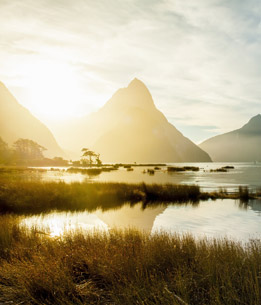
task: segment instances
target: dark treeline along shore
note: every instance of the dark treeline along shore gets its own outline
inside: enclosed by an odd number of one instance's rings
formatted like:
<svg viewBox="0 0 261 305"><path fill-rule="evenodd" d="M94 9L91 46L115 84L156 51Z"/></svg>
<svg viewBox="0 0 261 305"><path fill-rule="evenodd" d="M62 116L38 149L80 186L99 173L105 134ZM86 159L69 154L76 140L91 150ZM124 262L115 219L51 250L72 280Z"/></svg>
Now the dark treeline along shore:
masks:
<svg viewBox="0 0 261 305"><path fill-rule="evenodd" d="M261 304L261 285L260 281L261 271L261 244L259 240L251 241L246 245L227 240L196 240L190 236L170 235L163 233L151 235L132 230L122 232L112 230L108 233L96 232L84 233L80 231L66 233L62 237L52 238L33 229L27 229L18 224L14 217L8 216L0 216L0 304L47 304L51 305L90 304L101 304L130 305L134 304L147 305L155 304L196 305L203 305L207 304L224 305L246 304L257 305Z"/></svg>
<svg viewBox="0 0 261 305"><path fill-rule="evenodd" d="M184 203L188 202L195 203L200 200L204 200L221 198L223 199L228 198L239 199L245 201L261 195L258 193L250 193L247 187L239 187L238 192L233 193L229 193L222 189L218 191L209 193L205 192L201 192L200 187L195 185L154 184L103 183L98 182L88 183L89 182L67 184L63 182L39 182L35 181L31 182L11 181L3 179L0 185L0 213L35 213L48 212L53 210L68 211L85 210L92 211L98 208L107 209L119 206L127 202L134 204L138 202L143 202L144 206L155 204L173 203Z"/></svg>

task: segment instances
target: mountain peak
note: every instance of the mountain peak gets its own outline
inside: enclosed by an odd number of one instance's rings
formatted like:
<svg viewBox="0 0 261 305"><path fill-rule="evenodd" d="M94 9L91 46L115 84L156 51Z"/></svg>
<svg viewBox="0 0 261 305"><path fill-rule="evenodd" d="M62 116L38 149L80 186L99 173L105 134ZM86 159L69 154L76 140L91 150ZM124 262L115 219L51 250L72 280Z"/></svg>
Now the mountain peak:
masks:
<svg viewBox="0 0 261 305"><path fill-rule="evenodd" d="M250 119L249 122L242 127L243 130L249 132L261 132L261 115L259 114L255 116Z"/></svg>
<svg viewBox="0 0 261 305"><path fill-rule="evenodd" d="M145 109L151 109L151 107L155 108L155 106L151 95L148 89L144 83L140 80L136 78L134 78L128 85L127 87L119 89L105 105L103 109L107 109L113 107L115 110L116 108L120 109L132 107L137 107Z"/></svg>
<svg viewBox="0 0 261 305"><path fill-rule="evenodd" d="M128 88L132 87L136 86L134 87L138 86L141 86L146 88L147 89L146 85L140 80L135 77L130 83L129 82Z"/></svg>
<svg viewBox="0 0 261 305"><path fill-rule="evenodd" d="M151 95L146 85L140 80L136 78L134 78L128 85L127 89L130 90L138 92L139 94L142 93L146 93L150 95L151 97Z"/></svg>
<svg viewBox="0 0 261 305"><path fill-rule="evenodd" d="M238 129L213 137L207 140L200 144L201 148L211 155L211 158L216 162L252 162L256 160L261 161L260 149L261 145L261 115L259 114L250 119L249 122L242 127Z"/></svg>
<svg viewBox="0 0 261 305"><path fill-rule="evenodd" d="M69 147L73 149L82 147L83 143L87 143L91 149L100 153L101 157L104 162L130 163L135 161L139 163L180 162L210 162L211 160L207 153L198 148L195 144L181 134L174 126L169 123L164 114L159 111L154 104L151 94L143 82L135 78L130 83L128 86L117 90L106 104L94 114L79 122L79 125L68 127L68 136L65 137Z"/></svg>
<svg viewBox="0 0 261 305"><path fill-rule="evenodd" d="M126 89L126 94L132 99L131 104L135 104L140 106L141 107L155 106L150 92L146 85L140 80L136 78L134 78L129 84L127 88Z"/></svg>
<svg viewBox="0 0 261 305"><path fill-rule="evenodd" d="M259 114L251 118L249 122L254 122L261 121L261 114Z"/></svg>

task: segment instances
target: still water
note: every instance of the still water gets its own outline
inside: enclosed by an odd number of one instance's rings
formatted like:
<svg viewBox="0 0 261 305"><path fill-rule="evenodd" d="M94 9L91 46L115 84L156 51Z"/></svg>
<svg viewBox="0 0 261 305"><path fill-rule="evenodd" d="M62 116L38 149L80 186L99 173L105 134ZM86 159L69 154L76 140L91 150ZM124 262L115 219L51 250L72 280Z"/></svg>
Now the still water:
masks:
<svg viewBox="0 0 261 305"><path fill-rule="evenodd" d="M261 238L261 201L250 201L247 205L234 200L226 199L227 200L203 201L195 205L187 204L170 204L144 208L141 203L133 206L127 203L120 208L104 211L68 213L55 212L47 214L22 218L21 223L30 227L35 226L38 230L49 231L50 236L61 236L65 230L73 230L77 228L90 230L95 229L108 231L113 228L123 229L128 228L135 228L152 233L162 230L169 232L190 233L198 237L202 236L213 237L227 237L239 240L247 240L251 238ZM261 189L261 164L247 163L180 163L167 165L180 167L187 166L195 166L201 169L196 172L190 171L169 173L166 166L162 167L152 175L148 174L147 169L155 167L133 167L133 172L121 167L117 170L109 172L103 172L98 175L92 175L67 172L67 168L47 169L34 172L21 174L20 179L46 181L63 181L67 183L78 182L115 182L138 183L142 182L149 183L166 183L199 185L202 190L209 191L225 188L229 192L236 191L240 185L254 190ZM229 165L235 167L225 172L211 172L211 171Z"/></svg>
<svg viewBox="0 0 261 305"><path fill-rule="evenodd" d="M235 191L239 185L246 186L255 190L261 187L261 163L256 164L252 163L178 163L176 164L168 164L168 166L175 166L179 167L188 166L195 166L201 169L197 172L190 171L184 172L168 172L166 166L161 168L160 170L156 170L154 175L150 175L147 173L143 173L150 167L133 167L133 171L128 171L122 167L115 171L107 172L103 172L96 176L83 175L78 173L74 174L66 172L67 168L62 168L53 171L49 171L39 174L39 179L46 181L63 181L68 183L75 182L95 181L106 182L116 182L137 183L141 182L150 183L163 183L186 184L195 184L200 186L203 190L210 191L225 187L229 191ZM223 167L229 165L235 167L225 172L211 172L211 170Z"/></svg>
<svg viewBox="0 0 261 305"><path fill-rule="evenodd" d="M127 203L120 208L103 211L99 209L92 213L86 212L73 212L75 213L56 212L35 216L26 217L21 220L21 224L30 227L36 227L38 230L47 232L52 236L60 236L66 231L72 231L76 229L109 231L114 228L121 229L134 228L151 233L161 231L165 231L171 233L189 233L197 237L214 237L221 238L226 237L241 241L246 241L253 238L261 238L261 201L254 200L246 204L241 203L235 200L228 199L224 200L205 201L194 204L177 204L161 205L144 208L141 203L132 206Z"/></svg>

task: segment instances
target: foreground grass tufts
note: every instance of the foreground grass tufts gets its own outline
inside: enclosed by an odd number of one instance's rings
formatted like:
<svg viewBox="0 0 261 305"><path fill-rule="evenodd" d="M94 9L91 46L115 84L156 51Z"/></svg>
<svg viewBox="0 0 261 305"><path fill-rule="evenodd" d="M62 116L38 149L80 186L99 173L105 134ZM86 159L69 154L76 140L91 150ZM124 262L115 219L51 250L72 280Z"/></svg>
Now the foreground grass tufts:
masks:
<svg viewBox="0 0 261 305"><path fill-rule="evenodd" d="M226 240L201 240L197 241L190 236L173 236L163 233L152 235L145 234L132 230L123 232L115 231L108 233L93 232L84 234L80 231L74 234L67 234L62 238L52 239L45 235L21 228L10 219L2 222L0 242L0 302L7 302L14 301L26 304L157 304L189 304L193 305L214 304L220 305L245 304L259 305L261 301L261 241L253 241L243 248L241 244Z"/></svg>

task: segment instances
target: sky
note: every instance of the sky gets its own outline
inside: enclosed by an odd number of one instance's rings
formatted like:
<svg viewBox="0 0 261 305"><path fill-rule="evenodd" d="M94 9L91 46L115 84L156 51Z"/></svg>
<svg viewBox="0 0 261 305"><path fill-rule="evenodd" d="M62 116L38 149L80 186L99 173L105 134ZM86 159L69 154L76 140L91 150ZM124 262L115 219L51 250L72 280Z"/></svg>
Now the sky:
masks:
<svg viewBox="0 0 261 305"><path fill-rule="evenodd" d="M65 120L85 115L98 110L112 95L118 88L127 86L134 77L141 79L150 90L157 108L186 136L197 143L214 135L236 129L243 125L253 116L261 112L261 0L161 0L96 0L0 0L0 79L10 90L21 104L27 108L54 131L56 125Z"/></svg>

